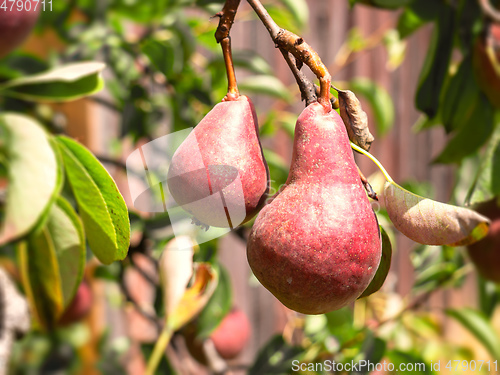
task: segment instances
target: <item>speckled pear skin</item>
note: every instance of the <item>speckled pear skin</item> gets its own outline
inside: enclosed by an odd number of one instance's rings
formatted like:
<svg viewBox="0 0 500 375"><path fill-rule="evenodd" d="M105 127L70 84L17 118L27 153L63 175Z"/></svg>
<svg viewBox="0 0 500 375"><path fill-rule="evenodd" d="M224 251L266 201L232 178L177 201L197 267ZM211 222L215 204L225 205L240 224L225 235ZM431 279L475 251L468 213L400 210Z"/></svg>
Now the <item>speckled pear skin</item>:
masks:
<svg viewBox="0 0 500 375"><path fill-rule="evenodd" d="M200 122L174 153L167 177L169 190L176 202L203 224L216 227L235 227L251 219L264 204L269 188L269 174L268 167L263 155L258 133L258 124L254 106L248 97L240 96L237 100L225 101L217 104Z"/></svg>
<svg viewBox="0 0 500 375"><path fill-rule="evenodd" d="M250 266L258 280L287 307L303 314L320 314L339 309L355 301L367 287L375 274L381 258L381 240L377 221L359 177L345 127L339 115L334 111L327 112L319 103L311 103L299 116L296 126L292 162L286 186L271 203L263 208L257 217L250 234L247 247L247 255Z"/></svg>

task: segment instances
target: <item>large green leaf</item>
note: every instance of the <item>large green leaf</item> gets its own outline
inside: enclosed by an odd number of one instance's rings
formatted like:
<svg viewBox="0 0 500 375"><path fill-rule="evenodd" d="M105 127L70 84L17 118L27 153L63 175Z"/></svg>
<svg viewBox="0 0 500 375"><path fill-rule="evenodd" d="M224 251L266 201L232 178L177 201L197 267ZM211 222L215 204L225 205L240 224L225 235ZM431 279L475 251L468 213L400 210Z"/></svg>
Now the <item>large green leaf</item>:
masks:
<svg viewBox="0 0 500 375"><path fill-rule="evenodd" d="M459 322L481 342L490 353L494 359L500 359L500 337L495 332L495 330L488 319L478 311L470 308L463 308L461 309L447 309L447 314L455 319Z"/></svg>
<svg viewBox="0 0 500 375"><path fill-rule="evenodd" d="M357 95L364 97L371 106L375 120L376 131L379 136L386 134L393 127L395 112L393 102L388 92L373 81L365 78L357 78L349 81L349 89Z"/></svg>
<svg viewBox="0 0 500 375"><path fill-rule="evenodd" d="M458 119L460 128L458 128L455 135L447 144L442 152L438 155L434 161L436 163L455 163L460 161L465 157L475 152L486 142L493 132L494 126L494 120L495 110L487 98L482 93L478 93L473 104L467 103L469 114L464 114L464 118Z"/></svg>
<svg viewBox="0 0 500 375"><path fill-rule="evenodd" d="M5 152L8 175L8 182L7 195L2 226L0 230L0 245L15 239L28 233L48 210L59 191L62 183L62 175L58 166L57 156L52 147L47 134L41 126L29 117L23 115L11 113L6 113L0 116L0 148Z"/></svg>
<svg viewBox="0 0 500 375"><path fill-rule="evenodd" d="M441 10L438 19L435 24L431 41L422 70L421 69L416 97L416 107L431 118L435 116L438 110L441 91L447 72L453 46L455 23L455 12L449 5Z"/></svg>
<svg viewBox="0 0 500 375"><path fill-rule="evenodd" d="M48 329L52 327L72 300L82 279L85 262L85 241L81 222L71 206L63 198L59 198L51 208L44 226L34 232L18 246L18 253L23 285L25 289L27 296L41 326Z"/></svg>
<svg viewBox="0 0 500 375"><path fill-rule="evenodd" d="M109 264L116 260L120 260L126 257L130 240L130 226L126 204L111 176L90 151L76 141L63 136L57 136L57 142L60 147L64 162L66 174L77 202L80 215L83 221L85 231L91 250L102 263Z"/></svg>
<svg viewBox="0 0 500 375"><path fill-rule="evenodd" d="M0 85L0 94L25 100L42 101L69 101L93 94L101 90L104 86L104 82L99 73L106 67L103 63L95 62L83 62L79 63L68 64L37 75L27 76L9 81Z"/></svg>

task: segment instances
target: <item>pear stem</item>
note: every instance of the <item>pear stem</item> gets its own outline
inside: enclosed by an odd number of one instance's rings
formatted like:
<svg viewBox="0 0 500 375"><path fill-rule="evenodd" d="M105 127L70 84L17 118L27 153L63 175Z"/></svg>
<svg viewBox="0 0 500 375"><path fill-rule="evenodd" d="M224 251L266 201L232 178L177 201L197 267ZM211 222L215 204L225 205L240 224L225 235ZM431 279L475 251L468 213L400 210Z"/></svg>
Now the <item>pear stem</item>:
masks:
<svg viewBox="0 0 500 375"><path fill-rule="evenodd" d="M222 11L216 14L216 16L220 17L219 24L215 33L215 38L217 43L221 44L226 70L228 81L228 92L223 101L237 100L239 96L233 62L231 48L230 30L231 30L240 0L226 0Z"/></svg>
<svg viewBox="0 0 500 375"><path fill-rule="evenodd" d="M260 0L246 0L257 14L267 29L276 46L291 53L295 57L296 61L306 64L318 78L320 82L320 91L318 101L328 111L332 110L332 106L330 100L330 92L331 76L327 69L316 52L304 39L289 31L278 26L261 3Z"/></svg>
<svg viewBox="0 0 500 375"><path fill-rule="evenodd" d="M380 162L371 154L365 150L351 142L350 141L351 148L366 156L374 162L384 175L387 181L391 183L394 183L394 181Z"/></svg>
<svg viewBox="0 0 500 375"><path fill-rule="evenodd" d="M359 166L357 166L358 172L359 175L362 183L367 193L370 198L376 201L378 201L378 197L376 192L375 192L365 176L364 175L360 169Z"/></svg>

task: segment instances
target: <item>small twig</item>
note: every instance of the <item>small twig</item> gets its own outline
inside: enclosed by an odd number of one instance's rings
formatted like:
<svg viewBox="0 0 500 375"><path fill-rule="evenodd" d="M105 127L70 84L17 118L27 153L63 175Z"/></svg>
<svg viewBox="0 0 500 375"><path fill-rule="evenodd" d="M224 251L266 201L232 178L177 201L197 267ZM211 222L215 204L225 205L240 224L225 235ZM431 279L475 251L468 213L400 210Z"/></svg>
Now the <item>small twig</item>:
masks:
<svg viewBox="0 0 500 375"><path fill-rule="evenodd" d="M376 201L378 201L378 197L376 192L375 192L365 176L364 175L359 168L359 166L357 166L358 172L362 183L369 197Z"/></svg>
<svg viewBox="0 0 500 375"><path fill-rule="evenodd" d="M226 96L223 100L236 100L239 96L232 57L231 49L230 30L234 21L238 7L240 3L240 0L227 0L222 10L216 15L220 17L219 24L215 33L215 39L221 46L225 63L228 82L228 92Z"/></svg>
<svg viewBox="0 0 500 375"><path fill-rule="evenodd" d="M490 0L479 0L479 4L484 14L485 14L495 22L500 24L500 12L496 9L494 8L490 2Z"/></svg>
<svg viewBox="0 0 500 375"><path fill-rule="evenodd" d="M301 96L302 100L305 100L307 106L313 102L317 101L317 97L316 86L312 82L308 80L306 76L302 73L297 65L298 60L293 61L290 57L290 53L284 49L280 47L280 51L288 65L293 74L301 92Z"/></svg>

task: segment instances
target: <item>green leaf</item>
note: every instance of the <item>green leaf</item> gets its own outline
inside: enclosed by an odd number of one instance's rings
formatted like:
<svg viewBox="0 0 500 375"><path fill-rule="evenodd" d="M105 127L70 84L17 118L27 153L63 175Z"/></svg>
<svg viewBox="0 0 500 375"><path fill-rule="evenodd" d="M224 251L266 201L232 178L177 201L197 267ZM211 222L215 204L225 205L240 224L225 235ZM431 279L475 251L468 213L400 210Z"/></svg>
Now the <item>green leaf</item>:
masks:
<svg viewBox="0 0 500 375"><path fill-rule="evenodd" d="M477 311L470 308L464 308L462 309L450 309L446 310L447 314L455 319L459 322L480 341L489 352L495 360L500 358L500 338L495 332L495 330L488 319L484 315Z"/></svg>
<svg viewBox="0 0 500 375"><path fill-rule="evenodd" d="M392 253L392 247L389 236L383 227L379 226L381 232L382 242L382 254L380 263L376 273L374 277L365 291L361 294L360 298L366 297L376 292L381 288L385 281L389 272L390 267L391 263Z"/></svg>
<svg viewBox="0 0 500 375"><path fill-rule="evenodd" d="M59 192L62 182L62 175L58 166L57 156L52 147L47 134L39 124L27 116L11 113L5 113L0 116L0 136L1 148L4 148L7 160L8 178L8 184L6 202L2 226L0 230L0 244L4 244L28 233L40 220L44 214L48 212L50 206Z"/></svg>
<svg viewBox="0 0 500 375"><path fill-rule="evenodd" d="M443 84L448 71L448 67L453 46L455 23L455 12L449 5L440 11L439 20L435 24L432 36L431 43L427 52L426 59L420 74L416 98L416 107L431 118L435 116L439 107L439 101Z"/></svg>
<svg viewBox="0 0 500 375"><path fill-rule="evenodd" d="M441 114L441 118L445 129L448 133L456 129L462 128L475 119L470 117L474 114L475 104L480 91L477 85L473 73L471 56L462 61L455 75L452 76L448 85L444 91Z"/></svg>
<svg viewBox="0 0 500 375"><path fill-rule="evenodd" d="M481 147L486 142L493 132L494 124L495 110L484 94L480 93L477 96L472 108L469 107L470 115L465 119L458 119L460 123L455 136L451 139L440 154L435 158L434 163L455 163L460 161L465 157L473 153ZM470 106L472 104L463 104Z"/></svg>
<svg viewBox="0 0 500 375"><path fill-rule="evenodd" d="M473 184L468 192L465 200L467 205L472 205L489 200L496 196L500 196L500 125L497 125L494 134L490 139L486 150L482 159L481 164L477 171Z"/></svg>
<svg viewBox="0 0 500 375"><path fill-rule="evenodd" d="M178 57L178 53L176 56L176 49L178 52L180 45L175 45L170 41L161 41L152 39L148 39L142 43L140 47L143 53L148 57L152 64L156 69L167 77L171 77L174 72L177 73L182 69L182 65L176 64Z"/></svg>
<svg viewBox="0 0 500 375"><path fill-rule="evenodd" d="M302 353L303 349L299 347L293 347L287 344L281 335L275 335L259 352L254 363L248 371L248 375L259 375L264 374L268 375L289 373L293 360Z"/></svg>
<svg viewBox="0 0 500 375"><path fill-rule="evenodd" d="M425 24L437 18L444 5L442 2L433 0L421 0L417 1L413 1L409 6L407 6L401 14L398 20L397 29L402 39L407 37Z"/></svg>
<svg viewBox="0 0 500 375"><path fill-rule="evenodd" d="M291 97L289 89L277 78L273 76L269 75L255 75L257 76L252 76L239 81L238 86L239 90L244 93L247 92L252 93L263 94L287 101L287 102L291 101Z"/></svg>
<svg viewBox="0 0 500 375"><path fill-rule="evenodd" d="M59 270L62 283L62 289L64 304L65 308L70 304L82 280L85 263L86 246L83 226L81 220L76 213L71 205L63 198L59 197L55 204L53 205L46 224L47 229L51 236L59 266Z"/></svg>
<svg viewBox="0 0 500 375"><path fill-rule="evenodd" d="M85 231L91 250L102 263L109 264L116 260L120 260L126 257L130 241L130 226L126 204L111 176L90 151L76 141L63 136L57 136L57 141L63 156L66 174L77 203L79 212L84 224Z"/></svg>
<svg viewBox="0 0 500 375"><path fill-rule="evenodd" d="M211 334L219 325L232 308L232 293L229 275L225 269L220 264L215 267L216 272L219 274L218 283L210 299L198 317L197 322L198 332L197 336L200 338L208 338Z"/></svg>
<svg viewBox="0 0 500 375"><path fill-rule="evenodd" d="M64 300L58 263L53 243L47 229L45 227L35 235L29 237L28 241L20 242L17 248L21 277L24 290L33 311L40 326L48 330L52 328L57 320L62 314L64 307Z"/></svg>
<svg viewBox="0 0 500 375"><path fill-rule="evenodd" d="M395 111L392 99L386 90L371 80L363 78L357 78L349 81L349 89L357 95L359 95L365 98L371 106L375 119L376 131L379 136L386 134L393 127Z"/></svg>
<svg viewBox="0 0 500 375"><path fill-rule="evenodd" d="M85 264L85 241L81 222L71 206L63 198L59 198L51 207L45 225L35 232L31 233L27 240L18 245L18 254L23 286L26 292L27 296L41 326L47 329L51 329L63 312L66 307L70 304L83 277L83 272Z"/></svg>
<svg viewBox="0 0 500 375"><path fill-rule="evenodd" d="M80 62L58 67L40 74L24 77L12 80L0 85L0 92L4 95L30 101L69 101L93 94L101 90L104 86L104 82L99 73L106 67L103 63L93 62Z"/></svg>
<svg viewBox="0 0 500 375"><path fill-rule="evenodd" d="M300 29L304 28L307 24L309 20L309 10L307 2L304 0L281 0L281 2L288 10L297 24Z"/></svg>
<svg viewBox="0 0 500 375"><path fill-rule="evenodd" d="M396 228L403 234L414 241L422 244L433 245L464 246L475 242L487 235L490 221L484 216L472 210L435 201L412 193L393 182L386 182L384 190L384 198L388 215Z"/></svg>

